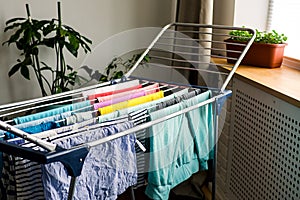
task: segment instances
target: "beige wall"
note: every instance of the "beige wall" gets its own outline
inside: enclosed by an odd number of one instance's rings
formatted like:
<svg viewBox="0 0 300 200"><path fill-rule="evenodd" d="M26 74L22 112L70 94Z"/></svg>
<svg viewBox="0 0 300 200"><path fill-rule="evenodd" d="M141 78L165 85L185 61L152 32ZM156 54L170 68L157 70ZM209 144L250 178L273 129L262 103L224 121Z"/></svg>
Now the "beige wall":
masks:
<svg viewBox="0 0 300 200"><path fill-rule="evenodd" d="M223 25L227 25L232 26L234 21L234 10L235 0L214 0L214 9L213 22L214 24Z"/></svg>
<svg viewBox="0 0 300 200"><path fill-rule="evenodd" d="M126 30L138 27L160 27L172 21L172 5L173 0L84 0L63 0L62 3L62 13L63 23L70 25L82 34L90 38L93 42L92 48L110 36ZM18 74L13 75L10 79L7 74L10 68L16 61L19 52L14 48L0 45L0 105L9 102L14 102L39 96L40 92L34 81L28 81L24 79ZM0 44L9 37L3 31L7 20L14 17L26 17L25 3L29 3L32 17L42 19L49 19L57 16L56 6L56 1L42 0L0 0ZM69 63L77 68L83 61L86 56L82 54L75 60L71 57L67 57ZM45 57L46 61L50 63L55 59L51 57Z"/></svg>
<svg viewBox="0 0 300 200"><path fill-rule="evenodd" d="M268 4L269 0L251 0L253 1L245 0L214 0L214 24L228 25L235 26L244 26L253 28L261 30L266 30L267 16Z"/></svg>

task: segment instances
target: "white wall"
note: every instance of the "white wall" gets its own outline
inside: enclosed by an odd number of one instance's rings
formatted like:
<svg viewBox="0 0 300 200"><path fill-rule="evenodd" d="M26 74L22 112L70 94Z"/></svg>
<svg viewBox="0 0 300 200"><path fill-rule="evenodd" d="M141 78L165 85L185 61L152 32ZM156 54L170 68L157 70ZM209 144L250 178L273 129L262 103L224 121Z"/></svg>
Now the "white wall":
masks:
<svg viewBox="0 0 300 200"><path fill-rule="evenodd" d="M61 2L63 23L71 26L84 35L91 39L93 42L92 48L110 36L129 29L140 27L161 27L166 24L171 22L173 18L172 7L173 0L84 0L65 0ZM27 81L17 73L10 79L7 74L11 66L15 64L19 52L12 46L9 47L0 45L0 104L34 98L40 96L40 92L34 81ZM14 17L26 17L25 3L29 3L32 17L40 19L49 19L57 16L56 1L42 0L8 0L0 0L0 43L8 39L9 35L3 32L7 20ZM83 61L86 55L80 54L76 60L71 57L67 57L68 63L77 68ZM43 58L50 64L54 59L48 56Z"/></svg>

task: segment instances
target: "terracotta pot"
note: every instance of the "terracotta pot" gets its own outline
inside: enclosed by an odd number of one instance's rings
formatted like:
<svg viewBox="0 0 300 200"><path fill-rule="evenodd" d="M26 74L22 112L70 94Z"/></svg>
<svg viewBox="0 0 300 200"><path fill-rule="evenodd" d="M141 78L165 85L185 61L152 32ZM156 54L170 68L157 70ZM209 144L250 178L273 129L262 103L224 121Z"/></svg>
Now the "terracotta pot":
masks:
<svg viewBox="0 0 300 200"><path fill-rule="evenodd" d="M280 67L283 61L284 49L287 44L270 44L256 43L254 42L251 46L250 48L243 59L241 64L250 65L261 67L272 68ZM229 39L227 39L226 41L225 39L226 45L226 49L228 50L241 51L244 49L244 46L240 46L236 45L234 45L238 43L242 43L244 42L240 42ZM237 58L239 57L241 53L233 52L227 52L227 62L230 63L234 63L237 61L229 58ZM231 43L236 43L234 44L230 44Z"/></svg>

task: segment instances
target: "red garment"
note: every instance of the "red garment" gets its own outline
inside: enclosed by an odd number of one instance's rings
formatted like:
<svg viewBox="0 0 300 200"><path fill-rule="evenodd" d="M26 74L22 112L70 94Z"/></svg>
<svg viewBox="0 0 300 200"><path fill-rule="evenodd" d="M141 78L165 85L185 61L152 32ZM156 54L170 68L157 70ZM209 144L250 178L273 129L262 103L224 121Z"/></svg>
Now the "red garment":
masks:
<svg viewBox="0 0 300 200"><path fill-rule="evenodd" d="M90 95L88 95L88 99L92 101L93 100L94 100L99 97L111 95L119 93L128 91L140 88L143 86L140 84L138 85L136 85L131 87L118 90L110 91L96 94Z"/></svg>

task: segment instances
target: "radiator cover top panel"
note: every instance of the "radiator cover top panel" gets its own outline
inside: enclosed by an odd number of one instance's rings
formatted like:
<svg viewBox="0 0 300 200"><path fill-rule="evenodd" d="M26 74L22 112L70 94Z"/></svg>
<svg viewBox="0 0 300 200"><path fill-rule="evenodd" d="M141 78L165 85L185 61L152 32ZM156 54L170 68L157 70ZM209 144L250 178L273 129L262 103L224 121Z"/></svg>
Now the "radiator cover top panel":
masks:
<svg viewBox="0 0 300 200"><path fill-rule="evenodd" d="M228 167L229 171L227 180L230 199L283 199L296 200L300 199L300 109L258 89L238 80L234 80L233 93L233 108L234 108L231 126L231 140L230 155Z"/></svg>

